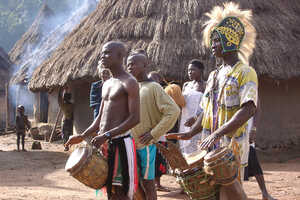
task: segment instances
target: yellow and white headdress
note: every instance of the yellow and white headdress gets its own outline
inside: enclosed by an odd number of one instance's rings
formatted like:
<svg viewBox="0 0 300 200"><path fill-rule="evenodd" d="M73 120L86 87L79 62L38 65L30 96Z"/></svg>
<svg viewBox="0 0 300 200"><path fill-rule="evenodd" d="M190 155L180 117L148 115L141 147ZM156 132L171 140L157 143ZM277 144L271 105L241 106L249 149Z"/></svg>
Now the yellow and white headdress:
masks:
<svg viewBox="0 0 300 200"><path fill-rule="evenodd" d="M252 17L252 10L240 10L239 5L232 2L227 3L223 3L223 7L219 6L214 7L210 12L205 14L209 17L209 20L204 24L205 28L203 32L203 42L206 47L211 48L211 38L213 33L215 32L219 35L223 49L223 52L238 51L239 58L245 63L249 63L249 58L252 54L255 46L256 35L256 31L254 27L251 23Z"/></svg>

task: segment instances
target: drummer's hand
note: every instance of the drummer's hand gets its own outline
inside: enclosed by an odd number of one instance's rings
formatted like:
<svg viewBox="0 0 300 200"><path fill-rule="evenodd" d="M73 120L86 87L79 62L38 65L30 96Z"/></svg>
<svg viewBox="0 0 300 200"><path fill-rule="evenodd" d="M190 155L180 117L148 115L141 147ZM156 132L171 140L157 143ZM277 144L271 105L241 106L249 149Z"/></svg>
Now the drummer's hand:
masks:
<svg viewBox="0 0 300 200"><path fill-rule="evenodd" d="M221 137L219 137L216 133L212 133L212 134L205 138L200 144L200 149L205 150L206 150L214 144L215 144L219 141Z"/></svg>
<svg viewBox="0 0 300 200"><path fill-rule="evenodd" d="M81 143L84 139L85 138L81 135L73 135L75 136L70 136L69 140L65 143L65 147L69 147L70 145L70 147L75 144Z"/></svg>
<svg viewBox="0 0 300 200"><path fill-rule="evenodd" d="M169 139L184 140L188 140L194 136L190 135L192 134L188 132L184 133L173 133L166 135L166 138Z"/></svg>
<svg viewBox="0 0 300 200"><path fill-rule="evenodd" d="M153 137L150 132L147 132L143 134L139 137L141 143L145 145L147 145L153 138Z"/></svg>
<svg viewBox="0 0 300 200"><path fill-rule="evenodd" d="M187 119L184 124L184 126L190 127L196 122L196 118L194 117L190 117L192 118Z"/></svg>
<svg viewBox="0 0 300 200"><path fill-rule="evenodd" d="M92 145L96 147L97 148L101 148L99 147L107 141L107 137L103 134L101 135L99 135L95 137L91 140Z"/></svg>

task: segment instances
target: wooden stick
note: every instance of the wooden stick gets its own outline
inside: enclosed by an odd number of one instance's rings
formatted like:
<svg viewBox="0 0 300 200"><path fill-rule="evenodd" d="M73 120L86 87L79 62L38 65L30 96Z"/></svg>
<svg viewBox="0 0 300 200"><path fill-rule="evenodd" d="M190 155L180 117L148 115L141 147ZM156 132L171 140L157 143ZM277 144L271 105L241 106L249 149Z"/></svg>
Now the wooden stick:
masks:
<svg viewBox="0 0 300 200"><path fill-rule="evenodd" d="M6 130L8 130L10 125L10 115L9 111L10 113L9 106L9 85L10 84L6 83L5 87L6 93L5 92L6 97L5 95L6 110Z"/></svg>
<svg viewBox="0 0 300 200"><path fill-rule="evenodd" d="M57 126L60 114L61 114L61 108L59 108L59 111L56 118L55 126L53 127L49 141L50 144L52 141L53 136Z"/></svg>

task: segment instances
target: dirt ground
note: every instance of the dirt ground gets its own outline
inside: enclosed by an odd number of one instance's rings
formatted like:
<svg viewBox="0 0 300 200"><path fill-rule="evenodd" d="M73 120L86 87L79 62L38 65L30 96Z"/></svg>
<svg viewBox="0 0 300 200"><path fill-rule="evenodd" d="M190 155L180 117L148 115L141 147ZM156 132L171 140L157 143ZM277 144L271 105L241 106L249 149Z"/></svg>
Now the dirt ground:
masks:
<svg viewBox="0 0 300 200"><path fill-rule="evenodd" d="M63 146L57 142L50 144L42 141L42 146L43 150L30 150L32 142L31 138L26 137L26 146L27 152L16 152L15 134L0 136L0 200L59 200L86 200L107 199L101 194L96 195L96 191L83 185L69 175L64 169L68 154L63 152ZM293 151L292 153L288 152L271 154L261 153L260 158L263 158L262 166L264 171L268 190L275 198L282 200L300 200L300 153ZM166 174L162 179L162 184L170 188L172 192L158 192L158 199L163 200L188 199L179 193L180 189L176 182L175 178ZM254 178L247 182L245 182L244 187L249 199L254 200L261 199L260 191Z"/></svg>

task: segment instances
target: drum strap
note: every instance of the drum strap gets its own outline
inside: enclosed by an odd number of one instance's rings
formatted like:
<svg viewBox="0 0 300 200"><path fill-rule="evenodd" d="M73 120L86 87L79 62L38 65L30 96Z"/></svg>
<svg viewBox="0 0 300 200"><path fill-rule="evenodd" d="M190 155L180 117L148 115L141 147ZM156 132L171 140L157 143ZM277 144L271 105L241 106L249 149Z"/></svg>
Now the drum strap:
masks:
<svg viewBox="0 0 300 200"><path fill-rule="evenodd" d="M112 194L112 187L113 175L115 164L115 158L117 149L118 149L121 163L122 184L123 189L126 195L128 193L129 187L129 172L128 165L127 152L125 143L124 139L130 137L130 135L128 135L123 137L111 140L109 143L108 158L108 176L106 185L107 187L107 192L109 200Z"/></svg>

